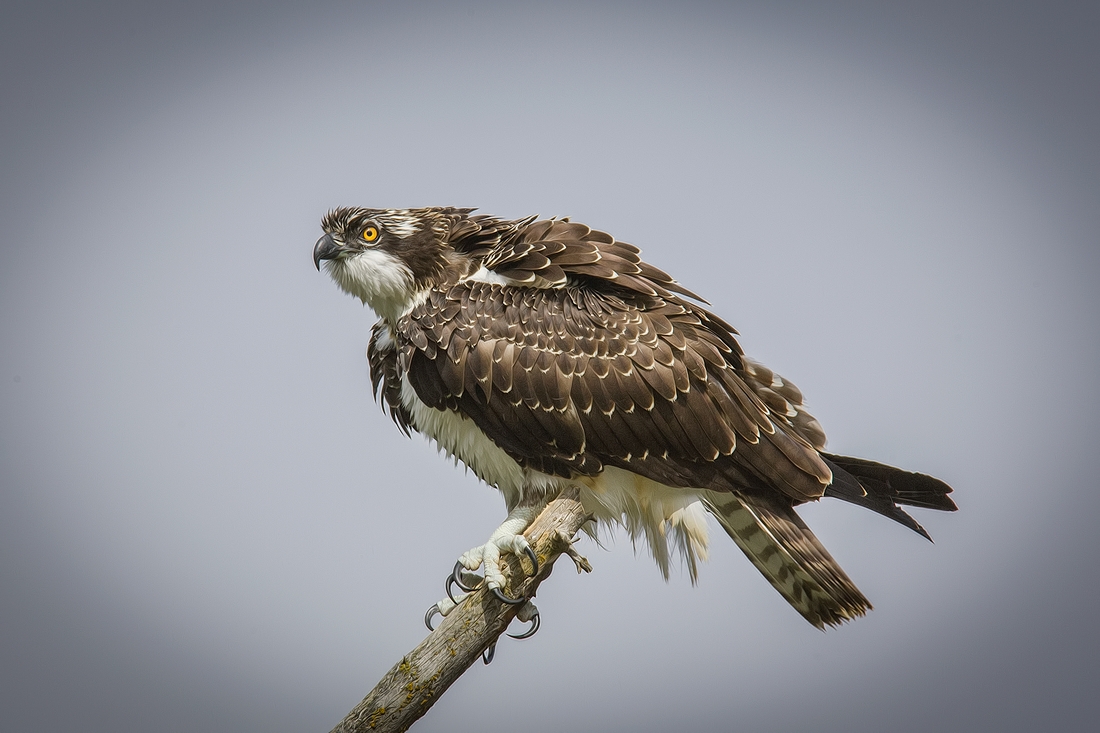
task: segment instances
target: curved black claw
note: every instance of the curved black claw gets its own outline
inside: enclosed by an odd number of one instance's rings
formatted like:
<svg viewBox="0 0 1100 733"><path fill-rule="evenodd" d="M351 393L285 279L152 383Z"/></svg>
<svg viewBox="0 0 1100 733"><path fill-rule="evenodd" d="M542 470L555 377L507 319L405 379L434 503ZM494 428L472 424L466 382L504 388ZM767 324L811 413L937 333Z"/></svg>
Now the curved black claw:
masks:
<svg viewBox="0 0 1100 733"><path fill-rule="evenodd" d="M539 571L539 564L537 556L533 549L528 545L524 550L524 554L529 558L532 564L533 568L531 576L537 575Z"/></svg>
<svg viewBox="0 0 1100 733"><path fill-rule="evenodd" d="M515 635L508 633L507 636L517 640L521 640L529 638L535 634L540 629L540 617L537 612L530 620L531 625L529 629L521 634Z"/></svg>
<svg viewBox="0 0 1100 733"><path fill-rule="evenodd" d="M448 577L445 587L446 593L449 599L457 605L459 601L456 600L451 590L451 586L457 582L453 574Z"/></svg>
<svg viewBox="0 0 1100 733"><path fill-rule="evenodd" d="M494 641L490 646L486 648L482 655L483 662L486 665L490 664L493 660L495 653L496 644Z"/></svg>
<svg viewBox="0 0 1100 733"><path fill-rule="evenodd" d="M435 631L431 621L436 614L443 616L438 604L438 603L432 605L426 612L424 618L425 624L430 631ZM537 621L537 616L535 618Z"/></svg>
<svg viewBox="0 0 1100 733"><path fill-rule="evenodd" d="M462 581L462 572L465 568L459 560L452 571L452 576L460 589L468 593L476 590L477 586L467 587Z"/></svg>
<svg viewBox="0 0 1100 733"><path fill-rule="evenodd" d="M466 586L461 579L461 574L464 569L460 561L456 563L452 573L448 576L445 587L448 598L457 605L460 601L453 594L451 588L452 584L457 586L463 591L467 593L472 592L475 588Z"/></svg>
<svg viewBox="0 0 1100 733"><path fill-rule="evenodd" d="M500 601L509 605L520 605L526 603L527 599L522 598L514 599L507 596L497 588L492 588L491 591L494 596Z"/></svg>

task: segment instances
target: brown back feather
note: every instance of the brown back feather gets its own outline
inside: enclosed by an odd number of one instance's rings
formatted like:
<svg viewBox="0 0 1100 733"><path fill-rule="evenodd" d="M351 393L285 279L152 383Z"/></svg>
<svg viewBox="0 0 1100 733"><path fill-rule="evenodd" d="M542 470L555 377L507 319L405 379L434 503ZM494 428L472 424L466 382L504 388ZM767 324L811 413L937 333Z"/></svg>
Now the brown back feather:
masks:
<svg viewBox="0 0 1100 733"><path fill-rule="evenodd" d="M557 475L593 474L612 464L671 485L726 490L779 491L797 502L820 497L831 473L784 411L776 412L757 395L733 331L710 313L678 297L679 286L657 268L640 267L636 250L576 223L537 222L491 252L482 263L511 278L547 283L561 271L567 280L558 287L518 287L466 281L435 289L397 328L402 363L421 399L435 408L461 410L519 463ZM597 275L587 262L597 257L602 269ZM710 483L699 487L701 474Z"/></svg>

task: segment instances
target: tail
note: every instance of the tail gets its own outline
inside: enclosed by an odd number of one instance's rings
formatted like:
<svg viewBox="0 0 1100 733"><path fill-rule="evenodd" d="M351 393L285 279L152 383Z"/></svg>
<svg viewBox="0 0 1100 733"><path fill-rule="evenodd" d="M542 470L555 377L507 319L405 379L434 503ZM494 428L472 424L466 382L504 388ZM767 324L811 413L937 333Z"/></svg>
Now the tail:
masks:
<svg viewBox="0 0 1100 733"><path fill-rule="evenodd" d="M779 500L714 493L705 501L707 508L755 566L794 608L816 627L834 626L864 615L872 606L793 510L793 506Z"/></svg>
<svg viewBox="0 0 1100 733"><path fill-rule="evenodd" d="M932 477L861 459L820 453L833 472L833 482L825 491L825 496L832 496L865 507L897 521L931 540L927 531L908 514L900 508L899 504L954 512L958 508L948 495L953 489L945 483Z"/></svg>

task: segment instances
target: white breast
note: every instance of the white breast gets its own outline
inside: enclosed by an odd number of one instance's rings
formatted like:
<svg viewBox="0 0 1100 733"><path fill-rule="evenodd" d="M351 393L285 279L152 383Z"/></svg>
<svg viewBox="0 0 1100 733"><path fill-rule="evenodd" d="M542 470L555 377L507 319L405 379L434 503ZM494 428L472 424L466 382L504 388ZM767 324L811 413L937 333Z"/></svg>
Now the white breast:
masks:
<svg viewBox="0 0 1100 733"><path fill-rule="evenodd" d="M558 491L570 482L565 479L522 467L490 439L472 420L452 411L438 410L427 405L419 397L405 375L401 377L401 401L412 417L412 421L416 429L434 441L443 452L467 465L479 478L503 492L509 511L531 494L539 496Z"/></svg>

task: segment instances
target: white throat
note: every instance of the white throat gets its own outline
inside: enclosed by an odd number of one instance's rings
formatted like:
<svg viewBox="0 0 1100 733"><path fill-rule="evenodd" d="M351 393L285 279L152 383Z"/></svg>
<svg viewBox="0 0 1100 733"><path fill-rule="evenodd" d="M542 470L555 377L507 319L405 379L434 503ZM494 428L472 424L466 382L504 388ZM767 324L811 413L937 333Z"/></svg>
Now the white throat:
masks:
<svg viewBox="0 0 1100 733"><path fill-rule="evenodd" d="M327 271L340 288L359 299L391 324L396 324L399 319L423 300L427 293L427 289L415 290L413 274L403 262L386 252L376 249L368 249L352 256L329 260L326 264Z"/></svg>

